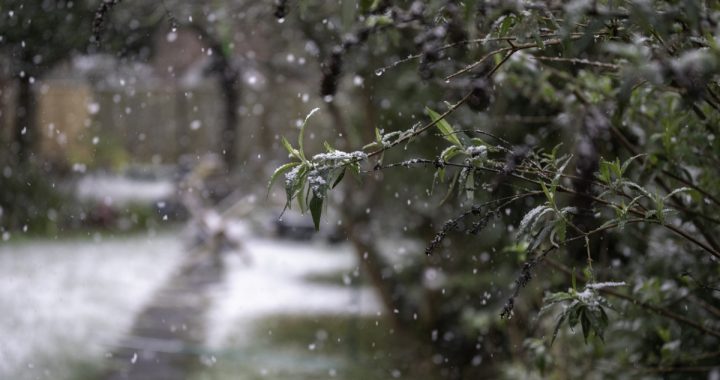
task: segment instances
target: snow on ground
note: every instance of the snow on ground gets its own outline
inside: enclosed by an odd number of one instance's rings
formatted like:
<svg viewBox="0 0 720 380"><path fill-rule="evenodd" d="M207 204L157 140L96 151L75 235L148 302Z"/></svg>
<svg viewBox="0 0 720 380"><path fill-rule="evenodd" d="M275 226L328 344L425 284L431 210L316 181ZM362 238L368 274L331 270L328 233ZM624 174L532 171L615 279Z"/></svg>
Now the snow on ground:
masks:
<svg viewBox="0 0 720 380"><path fill-rule="evenodd" d="M77 367L98 365L106 353L108 345L117 340L130 327L135 313L143 306L181 260L183 250L177 234L166 233L156 236L145 235L101 240L69 240L63 241L47 240L0 245L0 379L75 379Z"/></svg>
<svg viewBox="0 0 720 380"><path fill-rule="evenodd" d="M140 203L150 203L171 198L175 191L175 186L172 181L168 180L148 179L135 179L121 176L99 175L88 175L83 177L77 182L76 194L80 199L101 201L111 204L123 204L135 202Z"/></svg>
<svg viewBox="0 0 720 380"><path fill-rule="evenodd" d="M331 285L308 282L304 276L327 273L352 272L358 265L349 245L328 245L320 243L305 243L276 241L265 239L250 239L244 243L244 248L251 261L248 265L238 258L230 256L227 261L226 278L221 287L217 288L214 296L214 306L208 316L208 345L213 348L218 348L227 342L229 335L237 336L237 332L250 323L264 316L280 314L374 314L381 310L380 302L374 292L369 288L359 288L351 286ZM248 327L247 334L252 332Z"/></svg>
<svg viewBox="0 0 720 380"><path fill-rule="evenodd" d="M79 379L98 370L105 363L104 356L131 326L134 317L182 260L184 249L180 232L169 232L157 236L139 235L95 241L91 239L47 240L6 244L0 247L0 379ZM239 330L243 336L252 337L255 322L263 317L281 314L375 314L381 310L380 303L372 290L366 287L336 285L307 281L307 275L350 273L357 269L356 258L348 245L282 241L256 237L245 227L233 233L240 233L249 264L238 255L227 254L225 279L211 290L212 303L206 315L209 350L219 349L237 339Z"/></svg>

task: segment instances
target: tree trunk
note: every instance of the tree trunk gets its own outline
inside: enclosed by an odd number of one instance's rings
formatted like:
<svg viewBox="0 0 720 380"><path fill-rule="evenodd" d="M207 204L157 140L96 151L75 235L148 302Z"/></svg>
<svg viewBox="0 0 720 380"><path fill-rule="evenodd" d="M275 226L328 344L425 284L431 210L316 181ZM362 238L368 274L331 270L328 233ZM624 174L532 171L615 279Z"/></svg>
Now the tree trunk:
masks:
<svg viewBox="0 0 720 380"><path fill-rule="evenodd" d="M1 73L0 76L0 145L3 149L0 149L0 163L7 163L10 155L10 144L11 140L7 134L9 133L8 129L9 125L6 105L4 100L7 96L8 86L6 79Z"/></svg>
<svg viewBox="0 0 720 380"><path fill-rule="evenodd" d="M32 86L29 74L19 79L17 102L18 106L16 110L13 137L10 151L15 154L16 163L26 163L31 159L32 155L33 141L36 136L36 100L32 90Z"/></svg>
<svg viewBox="0 0 720 380"><path fill-rule="evenodd" d="M240 71L232 62L231 58L223 48L222 42L214 36L204 27L198 24L191 23L187 26L200 36L213 52L213 60L210 71L217 75L224 102L224 124L220 134L220 149L228 172L232 171L237 163L238 135L237 131L239 120L238 107L240 100L239 82L241 78Z"/></svg>
<svg viewBox="0 0 720 380"><path fill-rule="evenodd" d="M227 57L222 60L226 65L220 74L220 84L223 94L225 119L223 129L221 133L221 149L227 169L231 171L237 163L238 154L237 135L238 120L239 122L238 108L240 97L238 86L239 74L238 70L229 65Z"/></svg>
<svg viewBox="0 0 720 380"><path fill-rule="evenodd" d="M411 322L413 313L417 312L416 308L408 302L405 292L401 283L396 277L391 265L383 256L375 238L370 230L370 219L364 210L378 201L379 193L379 187L376 179L369 178L363 184L362 197L355 197L352 202L353 207L340 207L341 216L345 223L346 232L363 270L368 276L379 295L391 321L398 330L405 330L406 322ZM370 142L376 118L370 99L367 95L364 100L367 118L367 123L360 132L360 138ZM351 131L351 127L341 114L335 103L328 103L327 107L335 125L340 126L344 129L347 136L357 135L357 131Z"/></svg>

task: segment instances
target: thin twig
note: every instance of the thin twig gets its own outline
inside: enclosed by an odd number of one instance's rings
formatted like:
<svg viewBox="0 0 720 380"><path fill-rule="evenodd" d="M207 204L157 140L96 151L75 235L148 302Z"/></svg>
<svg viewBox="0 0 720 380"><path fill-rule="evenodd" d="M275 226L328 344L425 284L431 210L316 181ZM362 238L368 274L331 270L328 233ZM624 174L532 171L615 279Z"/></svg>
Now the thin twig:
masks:
<svg viewBox="0 0 720 380"><path fill-rule="evenodd" d="M514 52L525 49L540 48L537 43L527 43L525 44L513 44L513 46L497 49L488 53L475 62L452 74L446 77L445 80L447 81L470 71L482 64L483 62L497 54L511 51ZM542 41L544 46L549 46L562 44L566 40L556 39L546 41ZM580 38L578 37L574 37L570 39L573 40Z"/></svg>
<svg viewBox="0 0 720 380"><path fill-rule="evenodd" d="M436 49L431 50L431 52L439 52L462 45L479 44L484 44L502 41L516 41L518 37L491 37L490 34L483 37L446 44ZM398 60L388 65L376 69L375 72L384 72L400 65L400 64L421 58L426 53L417 53ZM539 38L553 38L561 36L556 33L540 34ZM584 35L581 33L571 33L570 37L578 37Z"/></svg>
<svg viewBox="0 0 720 380"><path fill-rule="evenodd" d="M718 367L716 366L694 366L692 367L664 367L648 368L644 368L640 371L648 373L674 373L678 372L682 373L683 372L709 372Z"/></svg>
<svg viewBox="0 0 720 380"><path fill-rule="evenodd" d="M530 55L531 58L542 61L559 62L567 63L588 65L593 66L604 68L612 70L619 70L621 66L614 64L596 61L591 61L587 59L571 58L560 57L540 56Z"/></svg>
<svg viewBox="0 0 720 380"><path fill-rule="evenodd" d="M389 144L379 149L368 154L368 158L378 155L389 149L402 143L412 138L417 136L423 132L431 128L451 114L458 108L468 100L472 94L472 92L469 92L461 99L438 117L437 119L426 124L412 133Z"/></svg>

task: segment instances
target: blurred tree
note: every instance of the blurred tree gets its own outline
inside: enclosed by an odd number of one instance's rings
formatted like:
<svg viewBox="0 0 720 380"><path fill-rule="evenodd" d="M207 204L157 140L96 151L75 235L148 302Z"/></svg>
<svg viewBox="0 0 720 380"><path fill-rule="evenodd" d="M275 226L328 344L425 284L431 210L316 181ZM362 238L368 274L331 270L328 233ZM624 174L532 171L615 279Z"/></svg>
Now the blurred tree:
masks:
<svg viewBox="0 0 720 380"><path fill-rule="evenodd" d="M13 137L8 150L10 159L25 162L33 155L32 146L37 137L36 114L36 99L31 86L58 63L75 55L84 53L109 52L122 60L147 60L152 56L154 41L151 37L161 28L187 27L195 32L215 53L210 71L217 74L225 102L225 126L220 139L228 166L234 165L236 160L236 131L238 122L239 84L240 73L237 67L232 61L226 44L213 34L214 28L202 14L202 7L194 7L195 21L181 22L173 16L172 10L173 3L162 3L130 2L126 5L118 1L47 1L7 1L0 5L0 53L9 58L11 72L17 78L18 88Z"/></svg>
<svg viewBox="0 0 720 380"><path fill-rule="evenodd" d="M230 21L219 17L203 4L191 4L181 1L167 1L156 3L125 1L112 1L104 3L98 8L94 22L94 31L93 40L99 44L100 49L115 52L122 58L148 60L153 53L153 46L157 42L150 37L164 30L171 34L177 33L179 29L191 30L206 47L211 60L206 73L216 75L224 103L223 122L224 126L221 131L220 142L220 149L227 171L235 168L238 162L238 131L240 119L238 110L241 98L241 71L233 55L231 35L222 32ZM227 9L224 4L221 14L232 14L232 9Z"/></svg>
<svg viewBox="0 0 720 380"><path fill-rule="evenodd" d="M63 200L45 171L38 167L39 162L34 151L39 135L37 97L35 83L58 63L84 51L90 39L92 14L98 2L81 0L75 1L23 1L9 0L0 3L0 54L7 63L8 71L17 83L15 97L13 128L10 139L0 151L0 163L3 167L3 177L0 189L0 218L2 230L19 230L50 233L54 231L63 204ZM10 88L9 80L5 85Z"/></svg>
<svg viewBox="0 0 720 380"><path fill-rule="evenodd" d="M9 59L10 71L17 79L17 105L15 112L13 139L5 150L10 161L25 162L33 157L33 143L37 140L36 107L37 102L32 85L59 62L85 50L90 40L91 31L90 24L98 2L90 0L67 1L59 0L28 1L16 0L7 0L0 3L0 53Z"/></svg>

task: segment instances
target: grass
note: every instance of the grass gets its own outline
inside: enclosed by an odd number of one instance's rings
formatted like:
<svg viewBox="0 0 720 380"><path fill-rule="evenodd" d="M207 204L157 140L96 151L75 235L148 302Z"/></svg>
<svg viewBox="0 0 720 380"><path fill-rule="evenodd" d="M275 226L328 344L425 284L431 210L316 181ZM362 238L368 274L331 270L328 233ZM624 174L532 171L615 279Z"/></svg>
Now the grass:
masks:
<svg viewBox="0 0 720 380"><path fill-rule="evenodd" d="M344 270L344 271L323 272L315 273L311 273L303 276L303 280L307 282L320 285L343 286L353 285L354 286L361 284L367 284L369 280L362 270L357 272Z"/></svg>
<svg viewBox="0 0 720 380"><path fill-rule="evenodd" d="M38 241L69 241L93 239L97 237L113 239L118 238L132 238L146 234L150 231L159 234L176 231L180 229L185 222L175 221L168 222L159 222L152 227L138 226L128 229L109 228L92 226L71 228L58 228L54 233L38 232L13 232L7 241L2 241L2 244L23 244Z"/></svg>
<svg viewBox="0 0 720 380"><path fill-rule="evenodd" d="M323 315L279 315L260 320L253 325L253 331L249 336L240 331L215 358L216 362L194 375L193 380L258 379L284 379L303 380L332 378L354 380L403 378L421 380L439 379L428 359L429 355L425 347L417 342L402 336L394 330L389 321L382 317Z"/></svg>

